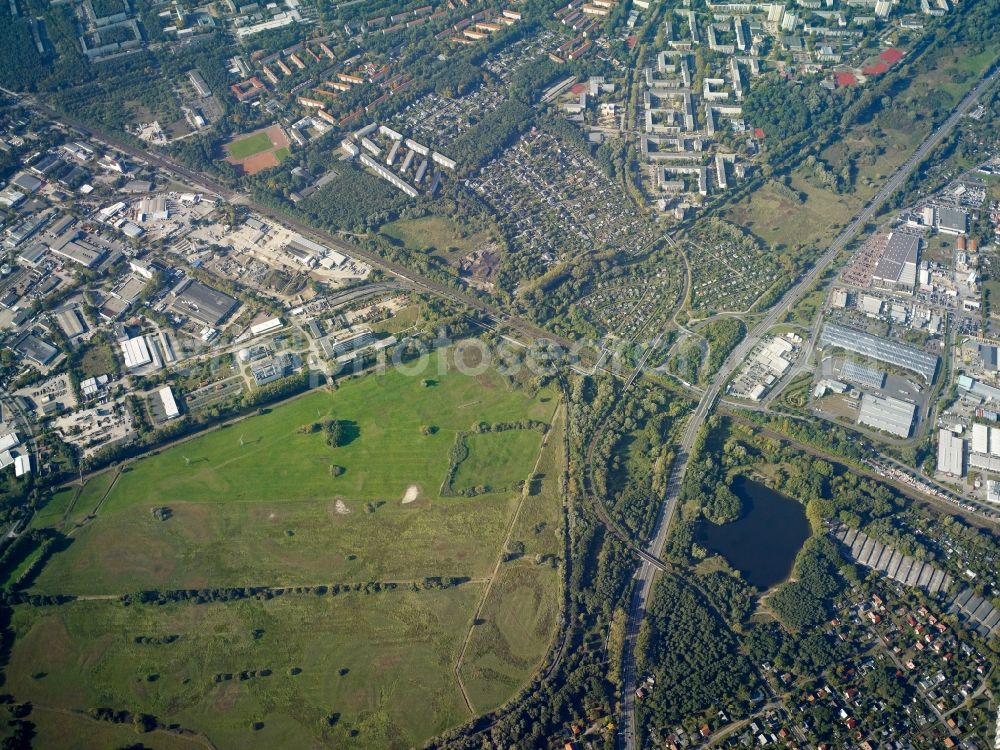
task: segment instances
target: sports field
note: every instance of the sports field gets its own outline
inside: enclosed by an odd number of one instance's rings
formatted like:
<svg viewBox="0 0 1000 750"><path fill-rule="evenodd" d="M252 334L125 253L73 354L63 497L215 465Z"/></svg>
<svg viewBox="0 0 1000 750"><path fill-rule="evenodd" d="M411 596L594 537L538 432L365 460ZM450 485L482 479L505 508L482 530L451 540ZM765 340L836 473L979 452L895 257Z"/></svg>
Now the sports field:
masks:
<svg viewBox="0 0 1000 750"><path fill-rule="evenodd" d="M258 132L229 144L227 150L234 159L240 160L253 155L272 148L272 143L266 131Z"/></svg>
<svg viewBox="0 0 1000 750"><path fill-rule="evenodd" d="M472 497L440 497L456 436L480 422L554 421L558 394L513 389L493 371L474 378L454 372L410 377L391 371L344 382L337 391L316 391L233 425L209 432L129 465L116 479L112 471L94 476L82 490L59 493L35 520L62 530L72 540L43 570L30 591L88 598L57 607L17 606L14 621L16 637L7 674L8 690L44 709L79 711L100 706L149 714L204 735L221 748L258 744L262 746L409 747L472 717L455 672L460 665L472 710L482 712L512 696L534 673L546 653L558 613L561 546L561 416L540 453L542 433L536 429L477 434L465 471L482 469L500 490ZM302 590L225 602L122 605L119 595L139 591L208 590L245 586ZM348 444L331 448L326 427L331 419L348 425ZM333 585L357 585L371 592L329 593ZM433 577L458 578L459 584L438 590ZM513 540L525 553L502 562ZM135 637L159 639L177 635L170 643L137 643ZM269 669L269 675L239 679L238 674ZM540 476L522 491L516 486L535 472ZM153 516L154 508L169 508L166 521ZM215 682L216 673L233 673L237 678Z"/></svg>
<svg viewBox="0 0 1000 750"><path fill-rule="evenodd" d="M280 125L273 125L249 135L237 138L225 145L226 161L238 166L244 174L255 174L266 169L279 165L290 154L290 140Z"/></svg>

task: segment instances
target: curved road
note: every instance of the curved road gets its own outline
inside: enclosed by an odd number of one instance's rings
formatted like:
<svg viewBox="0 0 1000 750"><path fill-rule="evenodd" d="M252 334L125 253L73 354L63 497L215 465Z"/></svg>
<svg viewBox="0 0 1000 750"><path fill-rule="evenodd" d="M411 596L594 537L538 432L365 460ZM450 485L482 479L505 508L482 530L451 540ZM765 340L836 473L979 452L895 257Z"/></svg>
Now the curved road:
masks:
<svg viewBox="0 0 1000 750"><path fill-rule="evenodd" d="M643 561L637 573L629 608L623 652L623 692L619 731L620 744L627 750L634 750L636 746L635 695L638 678L635 661L635 643L651 591L655 572L662 567L648 558L661 558L670 524L676 509L678 495L685 475L690 451L705 421L717 403L723 385L770 329L774 327L824 272L891 194L897 190L923 160L951 131L982 93L997 80L1000 70L995 70L981 80L960 102L945 121L929 134L908 160L900 166L866 205L832 242L828 249L752 330L728 357L714 377L688 421L682 436L653 538L642 557Z"/></svg>

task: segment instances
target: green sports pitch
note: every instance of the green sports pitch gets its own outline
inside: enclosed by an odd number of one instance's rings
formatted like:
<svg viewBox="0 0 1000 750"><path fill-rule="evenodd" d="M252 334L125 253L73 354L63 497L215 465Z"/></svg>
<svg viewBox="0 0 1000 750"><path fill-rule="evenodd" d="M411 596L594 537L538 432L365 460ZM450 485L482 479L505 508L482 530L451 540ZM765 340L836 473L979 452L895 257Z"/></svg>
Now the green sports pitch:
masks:
<svg viewBox="0 0 1000 750"><path fill-rule="evenodd" d="M244 138L234 141L226 146L226 150L231 157L237 161L242 160L254 155L273 148L273 144L270 139L266 131L260 131Z"/></svg>

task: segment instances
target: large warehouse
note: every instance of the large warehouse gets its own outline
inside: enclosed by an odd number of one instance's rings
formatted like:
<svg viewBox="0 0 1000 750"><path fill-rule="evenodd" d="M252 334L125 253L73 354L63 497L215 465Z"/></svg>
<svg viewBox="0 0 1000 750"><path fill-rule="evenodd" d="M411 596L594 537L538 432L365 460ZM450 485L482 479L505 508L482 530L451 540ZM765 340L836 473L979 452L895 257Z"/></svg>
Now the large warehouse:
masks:
<svg viewBox="0 0 1000 750"><path fill-rule="evenodd" d="M901 437L908 437L911 430L916 412L916 405L895 398L879 396L865 393L863 397L857 423L870 426L882 431Z"/></svg>
<svg viewBox="0 0 1000 750"><path fill-rule="evenodd" d="M181 313L186 314L207 325L216 326L226 319L238 305L237 300L196 280L191 279L184 283L174 291L173 308Z"/></svg>
<svg viewBox="0 0 1000 750"><path fill-rule="evenodd" d="M873 273L872 284L879 288L912 293L917 279L917 268L919 257L920 237L898 231L894 231L889 236L885 249Z"/></svg>
<svg viewBox="0 0 1000 750"><path fill-rule="evenodd" d="M937 465L938 472L945 473L957 477L964 477L964 453L965 441L958 437L949 430L943 428L939 430Z"/></svg>
<svg viewBox="0 0 1000 750"><path fill-rule="evenodd" d="M856 353L869 358L908 369L921 375L929 383L933 381L936 371L939 357L935 354L892 340L873 335L859 330L827 322L822 331L819 342L819 348L824 349L833 347Z"/></svg>
<svg viewBox="0 0 1000 750"><path fill-rule="evenodd" d="M152 357L146 340L144 336L138 336L120 342L120 345L127 369L133 369L147 365L152 362Z"/></svg>

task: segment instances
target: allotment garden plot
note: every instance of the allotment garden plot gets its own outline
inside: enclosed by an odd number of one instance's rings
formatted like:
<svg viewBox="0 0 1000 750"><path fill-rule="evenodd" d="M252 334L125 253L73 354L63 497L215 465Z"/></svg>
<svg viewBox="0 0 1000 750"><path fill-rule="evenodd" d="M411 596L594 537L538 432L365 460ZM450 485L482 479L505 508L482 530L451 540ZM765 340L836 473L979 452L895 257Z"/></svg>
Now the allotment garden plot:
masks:
<svg viewBox="0 0 1000 750"><path fill-rule="evenodd" d="M650 246L657 237L656 227L636 210L589 157L547 133L535 130L521 138L468 183L491 207L512 242L514 252L519 256L514 263L524 277L538 276L549 266L597 251L634 253Z"/></svg>
<svg viewBox="0 0 1000 750"><path fill-rule="evenodd" d="M655 323L664 323L679 300L682 284L680 269L681 259L665 247L641 262L623 269L615 269L594 280L589 292L576 303L576 308L601 336L610 335L625 341L632 341Z"/></svg>
<svg viewBox="0 0 1000 750"><path fill-rule="evenodd" d="M775 262L756 238L743 232L733 225L717 220L709 220L696 227L689 236L687 246L691 268L692 284L691 305L696 312L719 311L748 311L760 297L779 281L780 271Z"/></svg>

